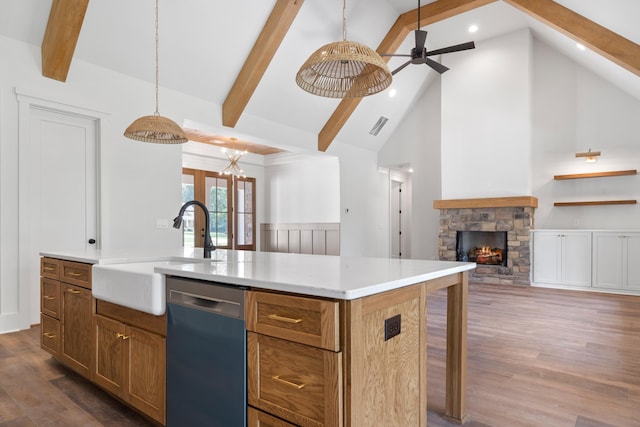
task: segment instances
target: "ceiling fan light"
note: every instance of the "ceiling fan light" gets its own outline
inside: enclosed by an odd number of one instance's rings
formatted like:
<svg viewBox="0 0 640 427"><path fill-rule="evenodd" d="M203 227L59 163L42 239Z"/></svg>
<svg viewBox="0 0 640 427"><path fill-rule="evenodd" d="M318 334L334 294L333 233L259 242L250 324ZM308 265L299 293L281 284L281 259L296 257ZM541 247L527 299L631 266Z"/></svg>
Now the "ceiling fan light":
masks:
<svg viewBox="0 0 640 427"><path fill-rule="evenodd" d="M296 76L296 82L300 88L315 95L333 98L357 98L379 93L388 87L392 81L392 76L387 65L382 59L379 54L369 47L359 43L344 40L325 45L314 52L301 67Z"/></svg>
<svg viewBox="0 0 640 427"><path fill-rule="evenodd" d="M175 122L165 117L158 115L153 115L149 116L144 116L137 119L125 130L124 135L128 138L139 141L152 143L165 144L181 144L187 142L188 140L182 128Z"/></svg>

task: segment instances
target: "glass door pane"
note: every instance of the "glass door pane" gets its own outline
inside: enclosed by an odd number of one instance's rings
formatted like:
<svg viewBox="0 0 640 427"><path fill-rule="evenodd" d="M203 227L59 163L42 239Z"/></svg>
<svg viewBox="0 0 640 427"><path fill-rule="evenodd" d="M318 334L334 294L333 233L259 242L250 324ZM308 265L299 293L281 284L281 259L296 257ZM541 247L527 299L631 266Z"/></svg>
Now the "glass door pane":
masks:
<svg viewBox="0 0 640 427"><path fill-rule="evenodd" d="M210 213L210 233L212 241L216 247L225 248L231 248L232 235L230 227L231 221L231 194L230 190L231 186L231 176L220 176L212 173L205 176L205 204L208 208Z"/></svg>
<svg viewBox="0 0 640 427"><path fill-rule="evenodd" d="M187 208L183 217L183 247L194 247L195 243L194 231L195 227L194 207L192 206ZM194 180L194 175L186 174L182 174L182 204L195 199Z"/></svg>
<svg viewBox="0 0 640 427"><path fill-rule="evenodd" d="M255 250L255 184L255 178L236 178L236 234L237 238L236 245L236 249Z"/></svg>

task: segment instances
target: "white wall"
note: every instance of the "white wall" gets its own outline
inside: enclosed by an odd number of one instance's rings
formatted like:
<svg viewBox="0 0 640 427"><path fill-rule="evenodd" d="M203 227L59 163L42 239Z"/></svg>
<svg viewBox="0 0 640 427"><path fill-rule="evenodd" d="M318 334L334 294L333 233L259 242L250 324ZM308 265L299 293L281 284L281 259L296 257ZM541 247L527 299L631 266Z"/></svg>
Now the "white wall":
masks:
<svg viewBox="0 0 640 427"><path fill-rule="evenodd" d="M476 49L457 54L444 55L442 61L451 70L442 75L442 198L449 199L531 195L530 171L531 106L531 69L532 41L530 31L526 29L477 43Z"/></svg>
<svg viewBox="0 0 640 427"><path fill-rule="evenodd" d="M438 259L439 211L433 208L433 200L441 199L440 152L441 116L440 112L441 96L441 88L440 79L435 79L418 97L418 102L411 107L410 111L378 154L378 163L383 166L410 164L413 170L411 177L411 242L410 257L416 259Z"/></svg>
<svg viewBox="0 0 640 427"><path fill-rule="evenodd" d="M634 98L540 42L534 44L533 149L533 195L540 199L535 218L535 228L603 228L607 229L640 228L640 205L569 207L553 207L555 201L638 199L640 195L640 175L594 179L555 181L553 175L634 169L638 169L640 157L640 100ZM602 152L596 163L587 164L584 159L574 157L575 153L589 150Z"/></svg>
<svg viewBox="0 0 640 427"><path fill-rule="evenodd" d="M378 170L376 153L341 143L338 139L329 148L328 152L340 158L340 163L341 251L341 255L351 256L389 257L389 174Z"/></svg>
<svg viewBox="0 0 640 427"><path fill-rule="evenodd" d="M341 187L339 158L333 156L325 155L308 156L302 155L272 157L273 160L267 159L268 166L265 171L265 206L264 223L340 223L340 196Z"/></svg>

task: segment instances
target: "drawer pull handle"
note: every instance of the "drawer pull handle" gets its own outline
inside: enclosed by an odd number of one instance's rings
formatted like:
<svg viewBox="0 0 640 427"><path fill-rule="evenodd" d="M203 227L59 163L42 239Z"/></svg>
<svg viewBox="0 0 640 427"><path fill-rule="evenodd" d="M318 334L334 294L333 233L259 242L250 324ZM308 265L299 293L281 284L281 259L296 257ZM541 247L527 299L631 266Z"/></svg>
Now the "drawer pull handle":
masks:
<svg viewBox="0 0 640 427"><path fill-rule="evenodd" d="M303 319L299 318L292 318L280 316L276 314L271 314L267 317L270 319L294 324L301 323Z"/></svg>
<svg viewBox="0 0 640 427"><path fill-rule="evenodd" d="M56 337L56 334L50 333L51 332L46 332L42 334L47 338L52 339Z"/></svg>
<svg viewBox="0 0 640 427"><path fill-rule="evenodd" d="M289 381L283 379L278 375L272 377L273 380L299 390L300 389L304 388L306 384L299 384Z"/></svg>
<svg viewBox="0 0 640 427"><path fill-rule="evenodd" d="M79 294L80 292L80 291L72 289L68 288L70 289L67 289L67 292L73 294Z"/></svg>
<svg viewBox="0 0 640 427"><path fill-rule="evenodd" d="M54 271L55 269L55 267L46 266L42 268L46 271Z"/></svg>
<svg viewBox="0 0 640 427"><path fill-rule="evenodd" d="M56 298L55 296L51 296L45 295L42 297L46 300L55 300Z"/></svg>
<svg viewBox="0 0 640 427"><path fill-rule="evenodd" d="M116 336L118 338L124 340L122 341L129 339L129 336L126 335L121 333L117 333Z"/></svg>
<svg viewBox="0 0 640 427"><path fill-rule="evenodd" d="M71 272L73 271L69 272L68 271L68 275L74 277L78 277L82 275L81 273Z"/></svg>

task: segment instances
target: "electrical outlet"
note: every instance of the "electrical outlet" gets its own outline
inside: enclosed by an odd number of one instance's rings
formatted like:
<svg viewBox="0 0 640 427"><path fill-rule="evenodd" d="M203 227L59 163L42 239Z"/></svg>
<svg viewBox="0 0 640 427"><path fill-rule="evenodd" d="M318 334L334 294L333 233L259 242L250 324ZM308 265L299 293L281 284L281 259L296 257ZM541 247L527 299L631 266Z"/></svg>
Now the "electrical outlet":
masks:
<svg viewBox="0 0 640 427"><path fill-rule="evenodd" d="M384 340L386 341L400 334L401 330L401 315L399 314L385 320L384 325L384 336L385 334Z"/></svg>

